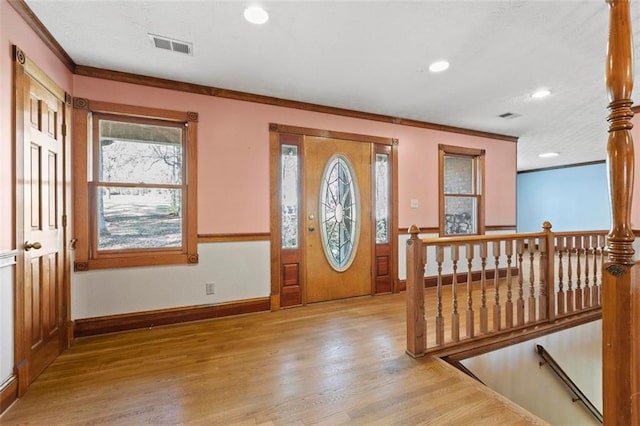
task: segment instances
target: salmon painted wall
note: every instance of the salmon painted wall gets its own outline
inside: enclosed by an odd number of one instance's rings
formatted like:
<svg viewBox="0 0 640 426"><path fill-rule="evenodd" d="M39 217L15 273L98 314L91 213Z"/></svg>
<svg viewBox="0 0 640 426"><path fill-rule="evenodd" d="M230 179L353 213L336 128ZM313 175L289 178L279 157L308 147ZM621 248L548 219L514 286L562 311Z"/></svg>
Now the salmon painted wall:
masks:
<svg viewBox="0 0 640 426"><path fill-rule="evenodd" d="M97 100L169 109L198 112L198 234L223 233L264 232L269 231L269 148L268 123L274 123L394 138L399 138L399 227L407 227L414 223L425 228L438 226L438 143L486 149L486 225L515 225L516 143L338 116L148 87L74 75L74 96ZM410 201L414 198L419 200L419 208L410 210Z"/></svg>
<svg viewBox="0 0 640 426"><path fill-rule="evenodd" d="M14 230L13 225L14 209L12 208L14 143L12 134L13 106L13 90L12 86L13 64L11 53L11 45L15 44L59 85L71 94L72 82L72 75L58 59L33 32L17 13L5 0L0 0L0 7L0 154L0 251L13 249Z"/></svg>

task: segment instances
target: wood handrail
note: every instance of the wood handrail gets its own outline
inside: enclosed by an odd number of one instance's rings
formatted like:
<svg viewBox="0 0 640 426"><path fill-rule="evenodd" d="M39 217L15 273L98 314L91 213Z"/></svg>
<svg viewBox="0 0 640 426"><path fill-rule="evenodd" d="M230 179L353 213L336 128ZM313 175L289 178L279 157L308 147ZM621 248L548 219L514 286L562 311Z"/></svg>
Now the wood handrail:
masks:
<svg viewBox="0 0 640 426"><path fill-rule="evenodd" d="M536 344L536 351L543 360L545 362L540 362L540 366L547 364L568 388L575 398L581 402L587 409L593 417L601 423L603 422L603 415L598 409L574 382L542 345Z"/></svg>
<svg viewBox="0 0 640 426"><path fill-rule="evenodd" d="M575 235L578 231L581 235L586 236L592 236L605 234L609 232L608 230L602 229L601 230L597 230L577 231L566 231L554 232L555 236L558 237L570 236Z"/></svg>
<svg viewBox="0 0 640 426"><path fill-rule="evenodd" d="M472 242L486 242L503 241L509 239L513 240L522 239L529 239L542 237L546 234L543 232L532 233L521 233L507 234L485 235L456 236L446 237L438 237L424 238L420 240L426 245L435 246L443 246L450 245L455 243L464 244ZM606 234L608 231L604 229L600 230L576 231L568 231L554 232L554 236L559 237L574 236L578 233L583 236L596 236Z"/></svg>
<svg viewBox="0 0 640 426"><path fill-rule="evenodd" d="M411 237L407 242L407 353L414 357L458 347L467 349L474 342L483 346L485 339L511 333L529 334L537 326L553 323L558 319L565 322L574 316L600 309L600 300L603 265L606 254L605 246L606 230L553 233L550 222L544 222L542 232L534 233L462 236L420 239L418 227L411 227ZM426 306L436 314L425 319L424 271L437 272L436 283L435 306ZM445 285L443 277L451 273L451 285ZM433 325L429 325L432 335L426 335L429 321L434 321ZM443 304L443 297L450 296L452 301ZM479 331L475 325L475 320L479 320ZM435 344L430 338L435 334Z"/></svg>
<svg viewBox="0 0 640 426"><path fill-rule="evenodd" d="M487 235L480 235L458 236L434 238L425 238L420 240L426 245L433 246L444 246L456 244L464 244L480 242L497 242L507 240L530 239L544 237L545 233L543 231L538 233L505 234Z"/></svg>

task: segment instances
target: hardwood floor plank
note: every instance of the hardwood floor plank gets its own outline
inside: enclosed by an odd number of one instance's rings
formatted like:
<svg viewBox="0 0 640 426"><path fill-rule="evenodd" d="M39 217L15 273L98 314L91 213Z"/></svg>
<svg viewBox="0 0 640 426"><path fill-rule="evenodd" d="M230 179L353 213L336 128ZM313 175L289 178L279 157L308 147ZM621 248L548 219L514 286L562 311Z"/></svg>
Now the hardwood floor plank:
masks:
<svg viewBox="0 0 640 426"><path fill-rule="evenodd" d="M210 320L78 339L71 349L62 354L32 385L26 395L0 418L1 425L32 424L55 425L127 425L150 424L230 425L451 424L545 424L544 422L489 390L442 361L434 358L413 359L405 355L405 294L342 300L273 312Z"/></svg>

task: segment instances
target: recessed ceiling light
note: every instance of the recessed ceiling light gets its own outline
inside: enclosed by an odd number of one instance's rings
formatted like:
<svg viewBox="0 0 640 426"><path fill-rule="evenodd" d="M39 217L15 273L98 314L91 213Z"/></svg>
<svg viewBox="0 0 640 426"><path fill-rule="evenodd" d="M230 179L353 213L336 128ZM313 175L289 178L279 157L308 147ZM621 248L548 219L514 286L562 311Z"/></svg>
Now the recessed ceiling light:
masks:
<svg viewBox="0 0 640 426"><path fill-rule="evenodd" d="M269 18L268 13L262 8L258 6L252 6L245 9L244 14L245 19L251 23L256 24L263 24L267 22Z"/></svg>
<svg viewBox="0 0 640 426"><path fill-rule="evenodd" d="M435 62L434 62L429 66L429 70L434 73L436 73L444 71L448 69L450 65L448 61L444 60L440 60Z"/></svg>
<svg viewBox="0 0 640 426"><path fill-rule="evenodd" d="M542 153L538 155L538 157L543 158L550 158L555 157L559 155L559 153L555 152L545 152L547 153Z"/></svg>
<svg viewBox="0 0 640 426"><path fill-rule="evenodd" d="M535 92L531 94L531 98L536 99L538 99L546 97L550 95L551 93L551 91L547 89L540 89Z"/></svg>

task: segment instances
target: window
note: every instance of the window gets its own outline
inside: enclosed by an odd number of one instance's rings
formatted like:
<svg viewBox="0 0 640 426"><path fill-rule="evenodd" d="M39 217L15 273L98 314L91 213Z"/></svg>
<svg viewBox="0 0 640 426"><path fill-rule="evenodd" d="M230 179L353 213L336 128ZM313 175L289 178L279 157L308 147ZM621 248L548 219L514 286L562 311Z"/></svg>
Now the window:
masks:
<svg viewBox="0 0 640 426"><path fill-rule="evenodd" d="M389 241L389 218L390 182L389 153L376 153L374 173L375 179L375 205L376 237L376 244L387 244Z"/></svg>
<svg viewBox="0 0 640 426"><path fill-rule="evenodd" d="M75 270L161 264L197 263L196 204L196 140L197 114L136 107L91 101L75 98L74 102L76 151L74 169L76 176L75 230L77 238Z"/></svg>
<svg viewBox="0 0 640 426"><path fill-rule="evenodd" d="M281 227L282 249L295 249L299 247L299 178L300 172L299 168L298 145L281 145L281 193Z"/></svg>
<svg viewBox="0 0 640 426"><path fill-rule="evenodd" d="M331 267L338 271L344 271L348 269L356 253L356 244L359 234L359 197L354 179L354 173L348 159L341 154L335 154L328 162L322 177L320 193L320 228L324 252Z"/></svg>
<svg viewBox="0 0 640 426"><path fill-rule="evenodd" d="M443 145L439 145L439 196L440 224L439 228L441 236L479 234L484 234L484 203L483 199L484 165L485 150L481 150Z"/></svg>

